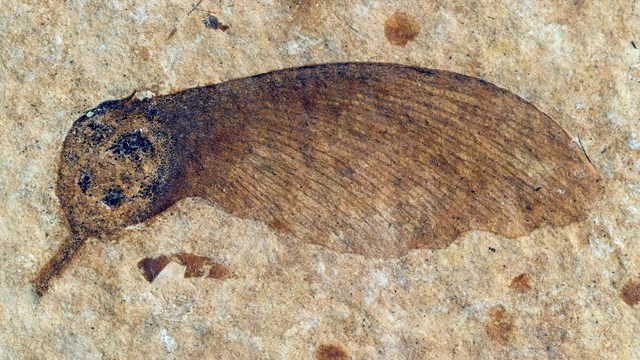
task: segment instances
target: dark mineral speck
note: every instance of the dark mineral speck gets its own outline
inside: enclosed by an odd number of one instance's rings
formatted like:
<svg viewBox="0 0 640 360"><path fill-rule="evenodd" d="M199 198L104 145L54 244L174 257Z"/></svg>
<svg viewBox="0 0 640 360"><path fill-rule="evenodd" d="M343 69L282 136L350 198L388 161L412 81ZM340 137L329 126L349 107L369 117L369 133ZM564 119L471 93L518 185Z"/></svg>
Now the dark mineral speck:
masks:
<svg viewBox="0 0 640 360"><path fill-rule="evenodd" d="M219 21L216 17L212 15L208 15L207 17L203 19L203 23L207 28L216 29L217 29L220 23Z"/></svg>
<svg viewBox="0 0 640 360"><path fill-rule="evenodd" d="M215 16L209 14L202 21L205 26L206 27L210 29L217 29L222 31L226 31L229 27L228 25L225 25L220 22Z"/></svg>

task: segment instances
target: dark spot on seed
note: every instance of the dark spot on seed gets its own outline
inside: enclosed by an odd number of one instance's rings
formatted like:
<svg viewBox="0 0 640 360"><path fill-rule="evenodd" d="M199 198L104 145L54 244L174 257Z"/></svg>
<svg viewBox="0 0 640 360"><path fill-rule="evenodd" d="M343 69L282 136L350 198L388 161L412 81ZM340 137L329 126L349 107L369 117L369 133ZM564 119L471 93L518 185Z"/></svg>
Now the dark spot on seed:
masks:
<svg viewBox="0 0 640 360"><path fill-rule="evenodd" d="M492 247L487 248L492 252L496 252L496 249Z"/></svg>
<svg viewBox="0 0 640 360"><path fill-rule="evenodd" d="M148 120L153 120L154 117L158 114L158 110L152 107L146 108L143 112L144 117Z"/></svg>
<svg viewBox="0 0 640 360"><path fill-rule="evenodd" d="M142 134L140 130L136 130L121 135L109 149L115 154L119 156L129 156L139 151L146 153L153 151L153 146L150 140L144 136Z"/></svg>
<svg viewBox="0 0 640 360"><path fill-rule="evenodd" d="M125 184L130 184L132 180L130 174L123 173L122 175L121 173L120 180Z"/></svg>
<svg viewBox="0 0 640 360"><path fill-rule="evenodd" d="M420 32L420 26L413 16L403 12L396 12L387 19L384 25L385 36L392 45L405 46L410 41L414 39Z"/></svg>
<svg viewBox="0 0 640 360"><path fill-rule="evenodd" d="M160 194L160 187L156 178L152 183L146 186L140 191L139 196L143 198L149 198L153 196L159 196Z"/></svg>
<svg viewBox="0 0 640 360"><path fill-rule="evenodd" d="M634 306L640 303L640 282L636 281L628 281L621 290L620 295L621 299L629 306Z"/></svg>
<svg viewBox="0 0 640 360"><path fill-rule="evenodd" d="M93 121L92 121L87 124L87 126L92 132L90 138L91 142L94 146L100 144L103 140L112 135L115 130L115 127L105 124Z"/></svg>
<svg viewBox="0 0 640 360"><path fill-rule="evenodd" d="M64 151L63 153L63 157L65 161L70 162L74 162L78 160L78 155L71 151Z"/></svg>
<svg viewBox="0 0 640 360"><path fill-rule="evenodd" d="M103 196L102 202L106 205L110 207L116 207L121 204L121 203L125 198L125 196L122 189L116 188L109 188L106 192L104 198Z"/></svg>
<svg viewBox="0 0 640 360"><path fill-rule="evenodd" d="M170 262L170 258L166 256L162 255L157 258L145 258L139 261L137 265L140 270L142 270L144 278L149 282L152 282L168 264Z"/></svg>
<svg viewBox="0 0 640 360"><path fill-rule="evenodd" d="M537 187L534 187L534 191L537 192L541 190L543 188L539 186L535 186Z"/></svg>
<svg viewBox="0 0 640 360"><path fill-rule="evenodd" d="M335 345L329 344L323 344L318 347L316 354L316 360L344 360L348 359L347 353L340 347Z"/></svg>
<svg viewBox="0 0 640 360"><path fill-rule="evenodd" d="M88 169L83 169L79 177L77 184L80 188L83 193L86 193L91 183L91 171Z"/></svg>

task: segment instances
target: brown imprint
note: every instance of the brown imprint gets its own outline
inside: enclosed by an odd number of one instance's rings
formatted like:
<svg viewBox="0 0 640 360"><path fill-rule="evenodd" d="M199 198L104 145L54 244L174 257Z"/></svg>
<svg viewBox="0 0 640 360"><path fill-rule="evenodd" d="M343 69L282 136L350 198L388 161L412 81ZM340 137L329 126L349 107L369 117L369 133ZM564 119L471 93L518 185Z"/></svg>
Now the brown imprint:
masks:
<svg viewBox="0 0 640 360"><path fill-rule="evenodd" d="M169 263L172 259L168 257L163 255L156 258L147 258L143 259L138 262L138 267L142 272L144 277L148 282L152 282Z"/></svg>
<svg viewBox="0 0 640 360"><path fill-rule="evenodd" d="M347 353L340 347L335 345L329 344L323 344L318 347L316 354L316 360L344 360L348 359Z"/></svg>
<svg viewBox="0 0 640 360"><path fill-rule="evenodd" d="M528 274L524 273L521 274L513 278L509 287L519 292L524 293L530 291L532 288L530 283L530 279Z"/></svg>
<svg viewBox="0 0 640 360"><path fill-rule="evenodd" d="M148 282L152 282L168 264L172 261L176 262L181 265L186 267L184 278L203 277L206 271L205 268L209 267L207 274L207 278L219 279L223 279L227 278L232 274L226 266L219 264L207 257L186 253L179 253L171 256L162 255L157 258L144 258L138 262L138 268L142 271L143 275Z"/></svg>
<svg viewBox="0 0 640 360"><path fill-rule="evenodd" d="M225 279L229 277L230 277L231 273L228 267L225 266L220 264L214 263L212 263L207 276L208 278L219 279Z"/></svg>
<svg viewBox="0 0 640 360"><path fill-rule="evenodd" d="M620 295L621 299L629 306L634 306L640 303L640 282L636 281L628 281L621 290Z"/></svg>
<svg viewBox="0 0 640 360"><path fill-rule="evenodd" d="M135 52L143 61L147 61L150 59L151 55L150 51L147 47L143 46L135 50Z"/></svg>
<svg viewBox="0 0 640 360"><path fill-rule="evenodd" d="M408 42L414 39L420 32L420 26L413 16L403 12L395 12L385 21L384 28L385 35L388 41L393 44L404 47Z"/></svg>
<svg viewBox="0 0 640 360"><path fill-rule="evenodd" d="M514 329L513 321L511 316L507 314L503 306L498 305L489 309L488 313L489 317L485 325L485 329L491 338L503 345L505 345L509 342L509 338Z"/></svg>
<svg viewBox="0 0 640 360"><path fill-rule="evenodd" d="M211 261L206 257L185 253L180 253L175 255L175 259L182 265L187 267L184 276L185 278L196 277L201 277L204 275L204 271L203 267L207 264L208 265Z"/></svg>
<svg viewBox="0 0 640 360"><path fill-rule="evenodd" d="M333 1L321 0L279 0L279 6L287 9L286 14L290 16L291 20L289 23L291 27L298 27L304 32L317 32L327 20L327 16L330 14L336 15L334 11L332 13Z"/></svg>
<svg viewBox="0 0 640 360"><path fill-rule="evenodd" d="M235 216L264 222L279 231L337 251L375 257L400 257L417 248L441 249L469 230L489 231L510 238L520 237L542 226L562 226L585 219L594 199L601 193L600 176L569 136L550 118L516 95L479 79L449 72L390 64L342 63L286 69L142 100L130 98L102 103L75 121L62 147L56 191L72 235L33 280L40 296L87 237L114 238L127 226L145 222L185 197L203 197Z"/></svg>

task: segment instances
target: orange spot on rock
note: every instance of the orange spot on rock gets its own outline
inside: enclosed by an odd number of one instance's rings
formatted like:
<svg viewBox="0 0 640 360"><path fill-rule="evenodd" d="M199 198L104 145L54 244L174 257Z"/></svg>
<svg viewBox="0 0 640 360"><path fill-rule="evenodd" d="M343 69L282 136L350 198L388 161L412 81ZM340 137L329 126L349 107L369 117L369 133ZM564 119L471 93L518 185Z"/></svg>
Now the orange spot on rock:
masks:
<svg viewBox="0 0 640 360"><path fill-rule="evenodd" d="M323 344L318 347L316 354L316 360L344 360L348 359L347 353L340 347L335 345L327 344Z"/></svg>
<svg viewBox="0 0 640 360"><path fill-rule="evenodd" d="M386 20L384 27L385 31L385 35L389 42L395 45L404 46L410 41L414 39L420 32L420 26L413 16L403 12L396 12Z"/></svg>
<svg viewBox="0 0 640 360"><path fill-rule="evenodd" d="M523 273L513 278L509 287L519 292L524 293L529 291L532 289L529 276L525 273Z"/></svg>
<svg viewBox="0 0 640 360"><path fill-rule="evenodd" d="M506 312L503 306L499 305L489 309L489 319L485 325L486 330L490 337L504 346L508 343L510 335L514 329L512 318Z"/></svg>
<svg viewBox="0 0 640 360"><path fill-rule="evenodd" d="M620 292L620 296L624 302L630 306L634 306L640 303L640 282L636 281L628 281L624 286Z"/></svg>
<svg viewBox="0 0 640 360"><path fill-rule="evenodd" d="M145 258L139 261L137 265L142 272L144 277L148 282L152 282L168 264L172 260L168 257L163 255L156 258Z"/></svg>

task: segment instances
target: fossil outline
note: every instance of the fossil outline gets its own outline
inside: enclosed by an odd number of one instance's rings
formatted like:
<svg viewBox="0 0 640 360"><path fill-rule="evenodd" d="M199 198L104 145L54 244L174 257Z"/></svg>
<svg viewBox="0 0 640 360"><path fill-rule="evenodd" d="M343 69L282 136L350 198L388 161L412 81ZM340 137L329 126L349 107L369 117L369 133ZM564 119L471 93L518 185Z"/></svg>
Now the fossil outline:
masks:
<svg viewBox="0 0 640 360"><path fill-rule="evenodd" d="M116 236L124 227L148 220L184 197L195 196L210 200L238 217L264 221L272 228L339 251L381 257L399 257L416 248L444 248L468 230L487 230L510 238L521 236L541 226L561 226L584 219L593 199L601 193L600 175L562 128L534 106L511 93L482 80L450 72L383 63L333 63L286 69L142 100L131 98L105 102L76 119L63 145L56 189L71 235L32 281L40 297L87 237Z"/></svg>

